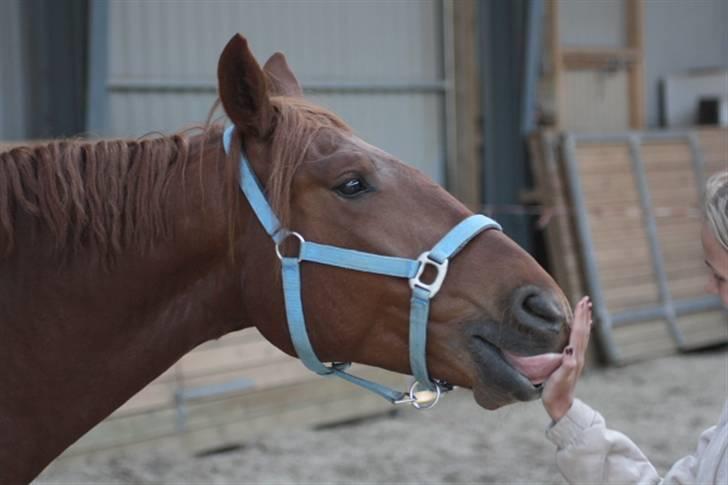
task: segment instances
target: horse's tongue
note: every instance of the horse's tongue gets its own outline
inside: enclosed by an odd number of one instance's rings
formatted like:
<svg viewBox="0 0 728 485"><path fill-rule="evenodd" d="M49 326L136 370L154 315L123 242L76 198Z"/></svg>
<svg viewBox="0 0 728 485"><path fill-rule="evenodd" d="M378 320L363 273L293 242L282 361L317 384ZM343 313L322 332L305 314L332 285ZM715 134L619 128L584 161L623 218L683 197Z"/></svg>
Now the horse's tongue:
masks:
<svg viewBox="0 0 728 485"><path fill-rule="evenodd" d="M535 385L543 382L560 366L562 358L562 354L558 353L548 353L532 356L521 356L505 351L502 352L509 363L531 381Z"/></svg>

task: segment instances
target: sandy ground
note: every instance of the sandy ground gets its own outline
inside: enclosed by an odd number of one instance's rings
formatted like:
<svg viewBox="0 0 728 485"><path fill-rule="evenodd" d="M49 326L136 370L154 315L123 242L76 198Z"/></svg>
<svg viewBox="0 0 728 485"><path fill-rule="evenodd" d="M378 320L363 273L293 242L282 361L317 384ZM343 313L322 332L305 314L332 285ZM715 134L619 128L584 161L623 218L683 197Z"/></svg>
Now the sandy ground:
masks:
<svg viewBox="0 0 728 485"><path fill-rule="evenodd" d="M232 484L255 483L275 484L308 483L322 484L387 483L437 484L441 483L518 484L534 483L551 484L564 483L554 463L555 448L545 439L544 430L548 420L540 402L514 405L494 412L486 412L476 406L469 392L459 391L450 395L436 408L427 412L406 411L331 429L276 432L248 444L241 449L205 457L191 457L172 447L131 452L125 451L53 465L38 479L37 483L130 484ZM584 376L578 387L578 396L600 410L611 427L625 432L638 444L662 473L678 458L692 451L702 430L716 422L728 393L728 351L722 350L670 357L619 368L592 371Z"/></svg>

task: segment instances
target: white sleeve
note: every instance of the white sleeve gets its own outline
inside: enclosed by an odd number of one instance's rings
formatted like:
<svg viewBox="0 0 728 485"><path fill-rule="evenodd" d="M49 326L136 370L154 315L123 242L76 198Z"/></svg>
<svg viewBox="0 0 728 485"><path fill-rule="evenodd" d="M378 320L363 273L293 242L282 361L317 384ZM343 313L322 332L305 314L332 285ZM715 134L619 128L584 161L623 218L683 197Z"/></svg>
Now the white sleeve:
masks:
<svg viewBox="0 0 728 485"><path fill-rule="evenodd" d="M625 434L606 428L604 417L576 398L571 408L558 422L552 424L547 430L547 437L558 446L556 457L557 465L561 472L569 483L660 484L662 480L652 465L636 445Z"/></svg>
<svg viewBox="0 0 728 485"><path fill-rule="evenodd" d="M728 400L717 426L710 427L701 434L695 452L677 461L662 479L653 466L635 444L625 434L606 428L604 417L577 398L568 413L547 429L547 437L558 446L556 461L561 472L569 483L656 484L674 485L703 483L728 484Z"/></svg>

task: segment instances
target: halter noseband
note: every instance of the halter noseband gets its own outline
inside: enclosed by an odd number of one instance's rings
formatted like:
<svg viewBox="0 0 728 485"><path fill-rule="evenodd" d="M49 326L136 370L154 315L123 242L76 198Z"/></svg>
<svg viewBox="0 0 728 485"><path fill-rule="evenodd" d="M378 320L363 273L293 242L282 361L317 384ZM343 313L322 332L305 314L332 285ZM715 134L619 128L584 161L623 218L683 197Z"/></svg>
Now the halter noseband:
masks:
<svg viewBox="0 0 728 485"><path fill-rule="evenodd" d="M262 226L275 243L276 253L282 264L282 281L289 332L297 355L307 368L320 375L327 376L335 375L377 394L395 404L409 403L418 408L429 408L437 403L442 393L452 390L451 384L430 378L426 362L426 344L429 301L438 293L447 273L449 260L479 233L489 229L503 230L498 223L483 215L472 215L455 226L429 251L424 252L415 260L369 253L306 241L300 234L282 227L266 198L262 187L246 158L241 151L240 162L240 187ZM409 334L410 364L415 380L408 392L397 391L377 383L355 376L345 371L352 363L333 363L326 365L319 360L309 340L306 328L301 297L300 264L304 261L333 266L341 268L407 279L412 290ZM283 255L279 246L291 236L299 241L299 254L295 257ZM229 155L234 130L232 126L227 128L223 136L224 149ZM422 282L421 277L428 264L438 272L431 283Z"/></svg>

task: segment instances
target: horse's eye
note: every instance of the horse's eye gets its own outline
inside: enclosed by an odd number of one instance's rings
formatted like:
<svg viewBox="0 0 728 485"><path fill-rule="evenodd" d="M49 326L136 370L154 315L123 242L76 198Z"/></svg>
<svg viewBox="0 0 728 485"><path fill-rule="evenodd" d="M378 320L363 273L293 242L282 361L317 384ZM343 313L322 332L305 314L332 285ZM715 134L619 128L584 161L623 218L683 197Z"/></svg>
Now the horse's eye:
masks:
<svg viewBox="0 0 728 485"><path fill-rule="evenodd" d="M352 178L341 184L333 189L341 196L349 198L353 198L363 194L368 191L368 187L366 183L363 179L359 178Z"/></svg>

